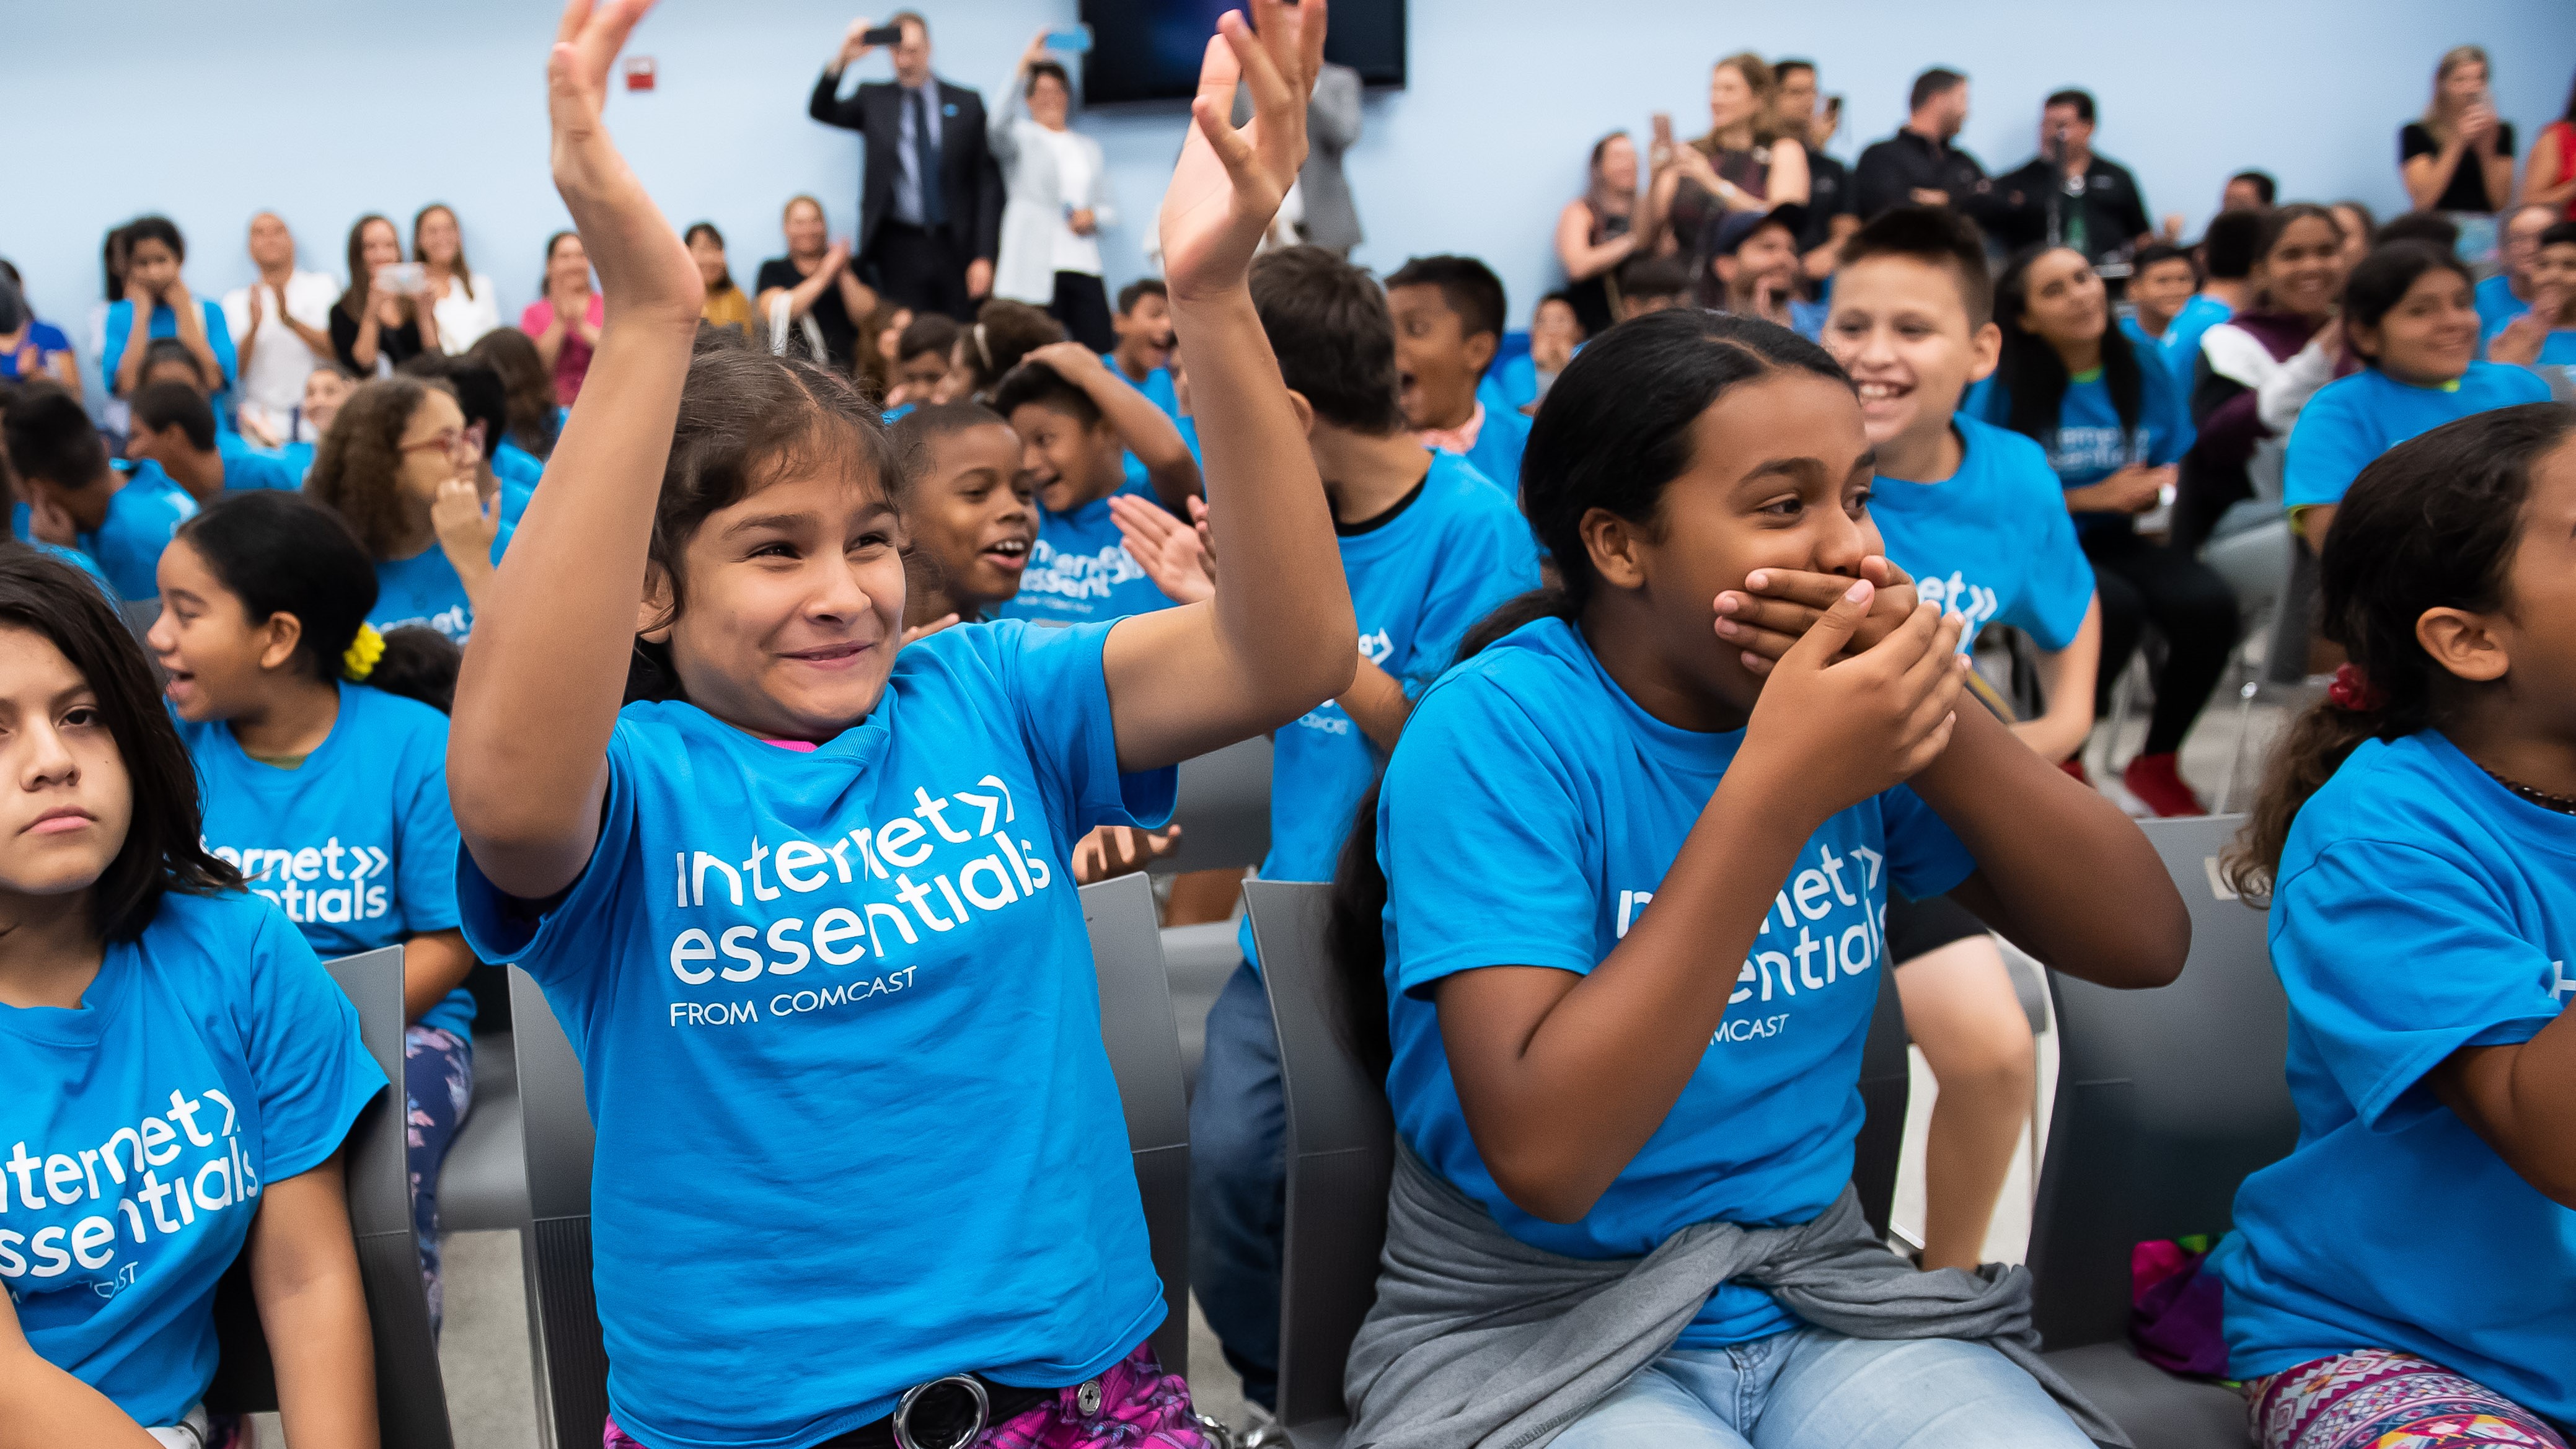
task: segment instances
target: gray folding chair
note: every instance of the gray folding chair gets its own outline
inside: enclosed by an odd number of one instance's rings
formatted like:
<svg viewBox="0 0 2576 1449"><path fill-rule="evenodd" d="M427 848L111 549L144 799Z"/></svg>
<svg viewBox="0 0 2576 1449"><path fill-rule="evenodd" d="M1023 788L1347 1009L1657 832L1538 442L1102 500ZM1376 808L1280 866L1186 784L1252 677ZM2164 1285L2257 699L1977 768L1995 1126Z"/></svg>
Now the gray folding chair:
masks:
<svg viewBox="0 0 2576 1449"><path fill-rule="evenodd" d="M1103 1038L1120 1093L1156 1271L1161 1279L1167 1313L1151 1342L1166 1371L1186 1374L1189 1360L1188 1253L1190 1219L1188 1108L1179 1043L1150 884L1143 874L1129 874L1081 888L1080 893L1098 985Z"/></svg>
<svg viewBox="0 0 2576 1449"><path fill-rule="evenodd" d="M579 1058L533 977L515 966L509 969L512 1037L526 1215L520 1228L540 1440L549 1449L587 1449L598 1442L608 1411L606 1384L608 1365L598 1321L592 1274L590 1207L594 1130L587 1111Z"/></svg>
<svg viewBox="0 0 2576 1449"><path fill-rule="evenodd" d="M327 968L358 1009L361 1039L391 1084L364 1107L344 1143L344 1172L349 1213L372 1334L379 1439L386 1449L452 1449L453 1442L412 1219L403 1088L403 952L397 945L330 962ZM205 1402L213 1411L237 1413L274 1411L278 1406L273 1363L252 1291L245 1252L219 1281L214 1308L221 1357Z"/></svg>
<svg viewBox="0 0 2576 1449"><path fill-rule="evenodd" d="M2141 1241L2223 1233L2231 1224L2234 1195L2244 1176L2284 1156L2297 1139L2297 1117L2285 1082L2286 1001L2267 958L2267 912L2235 898L2221 882L2217 864L2243 816L2155 819L2141 823L2190 910L2193 933L2187 965L2177 982L2159 990L2115 991L2051 972L2061 1053L2055 1107L2039 1177L2027 1263L2034 1276L2034 1317L2052 1365L2130 1433L2140 1449L2238 1449L2248 1438L2243 1399L2232 1390L2171 1375L2139 1359L2129 1346L2132 1247Z"/></svg>
<svg viewBox="0 0 2576 1449"><path fill-rule="evenodd" d="M1178 792L1173 821L1185 827L1175 854L1153 863L1152 872L1161 875L1257 865L1268 852L1272 743L1266 736L1257 736L1183 762L1179 767Z"/></svg>
<svg viewBox="0 0 2576 1449"><path fill-rule="evenodd" d="M1286 1195L1277 1419L1298 1449L1334 1449L1348 1426L1343 1384L1349 1347L1374 1298L1395 1146L1393 1120L1381 1081L1363 1065L1332 1012L1340 993L1327 944L1330 887L1322 883L1248 881L1243 889L1278 1035L1286 1117Z"/></svg>

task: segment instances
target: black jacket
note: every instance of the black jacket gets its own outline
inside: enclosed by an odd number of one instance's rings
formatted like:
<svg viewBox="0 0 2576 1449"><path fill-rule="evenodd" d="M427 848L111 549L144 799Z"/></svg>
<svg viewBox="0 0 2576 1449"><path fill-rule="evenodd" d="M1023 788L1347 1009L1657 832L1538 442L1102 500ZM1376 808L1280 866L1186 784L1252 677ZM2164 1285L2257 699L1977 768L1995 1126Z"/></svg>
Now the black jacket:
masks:
<svg viewBox="0 0 2576 1449"><path fill-rule="evenodd" d="M1000 168L987 149L987 117L978 92L937 80L941 107L939 176L950 235L975 258L993 260L997 253L1006 190ZM863 134L864 161L856 255L865 258L883 221L892 213L893 193L902 168L897 152L900 141L902 88L890 82L863 83L847 100L838 97L841 75L827 70L817 81L808 112L814 120Z"/></svg>
<svg viewBox="0 0 2576 1449"><path fill-rule="evenodd" d="M2097 155L2090 159L2084 178L2085 190L2081 200L2088 258L2097 262L2116 256L2154 228L2134 175L2117 163ZM2045 158L2038 157L1992 182L2005 207L1989 228L2009 251L2038 244L2047 239L2050 201L2059 184L2053 167Z"/></svg>
<svg viewBox="0 0 2576 1449"><path fill-rule="evenodd" d="M1980 164L1966 151L1937 143L1916 132L1900 129L1894 136L1870 146L1860 155L1852 175L1852 211L1866 222L1895 207L1913 204L1910 193L1917 188L1945 191L1951 205L1986 226L2003 208Z"/></svg>

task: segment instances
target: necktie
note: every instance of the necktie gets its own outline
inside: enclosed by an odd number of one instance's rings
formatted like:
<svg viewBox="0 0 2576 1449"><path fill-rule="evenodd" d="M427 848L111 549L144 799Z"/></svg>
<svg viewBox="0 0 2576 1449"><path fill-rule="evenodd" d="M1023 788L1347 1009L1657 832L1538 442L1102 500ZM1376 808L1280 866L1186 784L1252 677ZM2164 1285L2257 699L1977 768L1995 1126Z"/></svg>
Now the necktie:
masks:
<svg viewBox="0 0 2576 1449"><path fill-rule="evenodd" d="M924 96L920 89L910 88L906 92L913 122L916 168L922 224L927 228L937 228L945 223L944 200L939 175L939 151L930 129Z"/></svg>

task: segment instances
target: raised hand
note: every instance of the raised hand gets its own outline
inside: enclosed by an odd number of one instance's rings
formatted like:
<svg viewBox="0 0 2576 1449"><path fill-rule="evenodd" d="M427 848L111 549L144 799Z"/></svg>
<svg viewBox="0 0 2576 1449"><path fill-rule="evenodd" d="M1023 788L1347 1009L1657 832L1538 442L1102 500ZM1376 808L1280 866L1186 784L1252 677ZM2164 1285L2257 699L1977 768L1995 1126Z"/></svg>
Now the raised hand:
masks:
<svg viewBox="0 0 2576 1449"><path fill-rule="evenodd" d="M677 234L648 195L604 127L602 112L617 55L654 0L568 0L547 65L552 175L601 280L604 299L612 312L658 317L693 329L705 295L701 276Z"/></svg>
<svg viewBox="0 0 2576 1449"><path fill-rule="evenodd" d="M432 503L432 528L452 560L458 553L486 558L498 533L498 496L488 504L481 497L475 478L469 473L463 472L442 482Z"/></svg>
<svg viewBox="0 0 2576 1449"><path fill-rule="evenodd" d="M1753 710L1734 770L1751 766L1781 781L1796 781L1798 796L1817 821L1901 783L1937 759L1948 744L1968 661L1955 650L1964 622L1923 603L1874 646L1844 658L1862 621L1872 613L1876 591L1866 579L1848 583L1844 592L1772 669Z"/></svg>
<svg viewBox="0 0 2576 1449"><path fill-rule="evenodd" d="M1326 21L1326 1L1252 0L1257 36L1239 11L1227 11L1208 44L1192 109L1193 123L1163 203L1160 228L1167 283L1177 300L1241 287L1252 256L1307 155L1306 108L1322 58ZM1255 117L1238 130L1229 119L1238 82L1249 88Z"/></svg>
<svg viewBox="0 0 2576 1449"><path fill-rule="evenodd" d="M1178 603L1189 604L1215 597L1214 575L1197 530L1146 499L1133 495L1114 495L1108 500L1112 518L1120 530L1127 552L1162 591Z"/></svg>
<svg viewBox="0 0 2576 1449"><path fill-rule="evenodd" d="M1128 826L1102 826L1077 843L1072 857L1076 884L1085 885L1144 869L1150 861L1171 855L1177 847L1183 828L1175 825L1151 832Z"/></svg>

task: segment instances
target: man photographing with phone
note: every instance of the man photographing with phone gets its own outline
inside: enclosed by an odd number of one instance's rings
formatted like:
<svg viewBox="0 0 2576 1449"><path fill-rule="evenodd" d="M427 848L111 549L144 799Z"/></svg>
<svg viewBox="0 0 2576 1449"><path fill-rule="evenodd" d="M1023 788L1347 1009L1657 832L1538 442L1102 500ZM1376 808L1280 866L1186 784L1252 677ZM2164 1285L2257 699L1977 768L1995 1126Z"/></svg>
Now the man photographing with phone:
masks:
<svg viewBox="0 0 2576 1449"><path fill-rule="evenodd" d="M808 112L816 121L862 133L865 151L855 264L883 295L905 306L966 319L991 290L1005 196L1001 171L987 148L987 120L979 93L938 79L932 74L930 41L925 18L906 10L881 26L867 19L853 21L815 87ZM847 100L839 96L844 69L881 47L891 50L894 81L862 83Z"/></svg>

